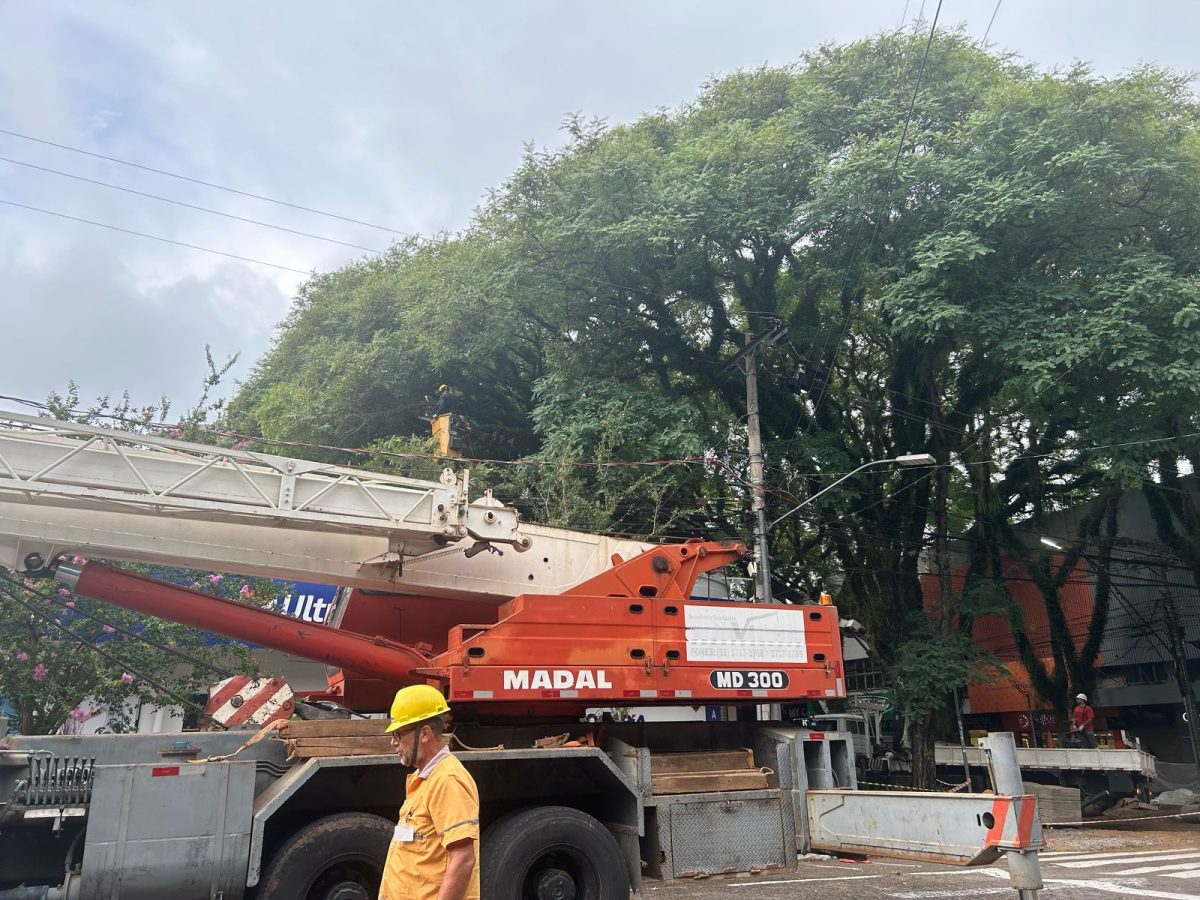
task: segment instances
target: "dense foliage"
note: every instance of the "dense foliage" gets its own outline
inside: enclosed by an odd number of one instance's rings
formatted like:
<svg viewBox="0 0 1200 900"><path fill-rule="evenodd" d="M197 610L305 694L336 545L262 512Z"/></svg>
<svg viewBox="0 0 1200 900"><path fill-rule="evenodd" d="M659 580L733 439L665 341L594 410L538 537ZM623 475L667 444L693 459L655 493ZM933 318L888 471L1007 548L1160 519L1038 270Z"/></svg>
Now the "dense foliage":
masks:
<svg viewBox="0 0 1200 900"><path fill-rule="evenodd" d="M492 193L464 234L396 245L384 256L315 277L304 287L276 342L231 406L230 427L265 439L359 448L424 432L427 396L440 381L451 383L471 424L471 455L538 464L488 468L486 478L540 520L641 534L748 535L743 379L729 361L751 333L786 321L788 337L759 355L771 514L778 515L862 462L929 451L943 464L930 470L873 469L786 520L772 535L777 593L796 600L835 584L841 609L865 622L874 651L895 670L905 711L924 722L973 664L958 638L979 612L1004 610L1005 559L1047 563L1031 536L1050 512L1090 500L1103 510L1122 489L1147 485L1168 535L1195 559L1197 512L1168 487L1185 459L1196 460L1200 388L1200 145L1196 100L1183 76L1149 67L1107 80L1082 67L1047 73L988 51L961 33L938 32L922 69L925 34L895 33L809 52L795 66L738 72L707 84L693 103L616 126L571 117L561 148L528 151L520 167ZM1058 652L1049 668L1032 658L1037 690L1058 707L1091 672L1096 643ZM929 617L918 575L923 560L943 581ZM940 693L914 661L939 653ZM1100 513L1074 541L1104 541ZM1056 573L1046 566L1039 582L1053 604ZM966 572L966 591L949 590L953 568ZM1022 633L1019 610L1008 608L1017 640Z"/></svg>

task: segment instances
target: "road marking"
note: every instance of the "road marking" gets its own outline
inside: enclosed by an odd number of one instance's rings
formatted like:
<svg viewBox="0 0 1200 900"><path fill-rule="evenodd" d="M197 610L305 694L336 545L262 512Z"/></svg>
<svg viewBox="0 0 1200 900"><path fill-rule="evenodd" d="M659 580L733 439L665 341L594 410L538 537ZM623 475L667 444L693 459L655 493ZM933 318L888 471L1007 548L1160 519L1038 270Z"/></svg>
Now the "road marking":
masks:
<svg viewBox="0 0 1200 900"><path fill-rule="evenodd" d="M1196 894L1184 894L1153 890L1139 887L1135 889L1128 886L1109 881L1050 879L1043 879L1049 884L1054 884L1087 888L1092 890L1117 894L1128 898L1132 896L1147 900L1196 900Z"/></svg>
<svg viewBox="0 0 1200 900"><path fill-rule="evenodd" d="M1042 878L1045 885L1059 885L1089 889L1093 891L1113 893L1128 897L1135 896L1141 900L1197 900L1196 895L1153 890L1148 888L1119 884L1113 881ZM999 869L978 870L992 877L1008 879L1008 872Z"/></svg>
<svg viewBox="0 0 1200 900"><path fill-rule="evenodd" d="M801 860L797 867L835 868L844 872L855 863L818 863ZM874 858L873 863L880 865L892 866L915 867L921 864L915 863L907 863L895 861L887 858Z"/></svg>
<svg viewBox="0 0 1200 900"><path fill-rule="evenodd" d="M1042 851L1040 855L1042 859L1056 862L1062 860L1080 860L1103 859L1136 856L1151 856L1179 852L1174 849L1137 849L1139 850L1095 852L1091 853L1079 852L1052 852Z"/></svg>
<svg viewBox="0 0 1200 900"><path fill-rule="evenodd" d="M1161 877L1182 879L1187 878L1192 878L1200 876L1200 870L1192 869L1194 870L1169 873L1164 873Z"/></svg>
<svg viewBox="0 0 1200 900"><path fill-rule="evenodd" d="M935 898L957 898L981 896L1012 895L1012 889L1008 887L999 888L940 890L930 890L894 893L890 893L886 896L900 900L928 900Z"/></svg>
<svg viewBox="0 0 1200 900"><path fill-rule="evenodd" d="M1199 876L1200 860L1187 863L1180 863L1163 866L1153 866L1141 867L1123 871L1118 873L1120 877L1137 875L1186 871L1195 873Z"/></svg>
<svg viewBox="0 0 1200 900"><path fill-rule="evenodd" d="M823 878L813 878L770 881L751 881L730 883L728 887L762 887L767 886L811 883L852 880L876 879L883 876L877 875L859 875L857 876L838 876Z"/></svg>
<svg viewBox="0 0 1200 900"><path fill-rule="evenodd" d="M976 867L959 867L933 871L906 873L917 876L948 876L964 874L978 873L982 872L987 873L987 869ZM1008 877L1007 871L995 870L1003 877Z"/></svg>
<svg viewBox="0 0 1200 900"><path fill-rule="evenodd" d="M1101 865L1111 864L1134 865L1172 860L1195 859L1200 856L1200 851L1188 851L1184 852L1163 853L1155 856L1144 855L1132 856L1108 857L1095 860L1075 860L1064 862L1060 862L1056 860L1046 860L1047 863L1062 867L1073 868L1091 868ZM1136 874L1132 870L1124 874ZM1146 869L1147 873L1154 869Z"/></svg>

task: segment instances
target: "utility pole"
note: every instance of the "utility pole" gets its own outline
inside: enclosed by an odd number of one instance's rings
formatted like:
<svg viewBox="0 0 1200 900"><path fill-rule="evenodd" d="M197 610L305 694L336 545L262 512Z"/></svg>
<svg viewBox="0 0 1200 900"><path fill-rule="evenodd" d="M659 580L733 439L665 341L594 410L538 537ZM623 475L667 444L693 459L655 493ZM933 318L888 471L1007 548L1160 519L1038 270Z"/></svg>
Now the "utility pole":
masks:
<svg viewBox="0 0 1200 900"><path fill-rule="evenodd" d="M763 486L764 470L757 385L756 352L757 346L751 333L747 332L745 336L746 347L745 366L747 421L750 483L752 493L751 508L755 518L755 546L758 571L755 581L755 603L770 603L772 599L770 580L770 563L765 498Z"/></svg>
<svg viewBox="0 0 1200 900"><path fill-rule="evenodd" d="M1186 723L1193 753L1193 763L1200 778L1200 743L1197 736L1197 731L1200 726L1194 694L1188 669L1188 662L1184 642L1184 629L1179 620L1174 594L1168 588L1162 596L1167 621L1173 665L1178 687L1184 702Z"/></svg>

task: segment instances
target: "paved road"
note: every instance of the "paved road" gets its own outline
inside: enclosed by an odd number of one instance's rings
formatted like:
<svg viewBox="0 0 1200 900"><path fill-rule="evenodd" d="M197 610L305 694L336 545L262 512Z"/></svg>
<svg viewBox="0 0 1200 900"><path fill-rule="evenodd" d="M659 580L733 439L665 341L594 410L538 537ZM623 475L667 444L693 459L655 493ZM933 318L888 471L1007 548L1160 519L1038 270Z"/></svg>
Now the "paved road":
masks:
<svg viewBox="0 0 1200 900"><path fill-rule="evenodd" d="M835 859L802 859L795 871L757 876L736 876L646 885L648 900L714 900L718 898L741 898L748 900L780 900L797 897L818 897L824 900L963 900L976 897L1015 898L1004 863L972 869L876 859L870 862L841 862ZM1103 900L1107 898L1146 898L1150 900L1200 900L1200 838L1187 839L1183 846L1094 851L1059 851L1042 853L1043 895L1058 900Z"/></svg>

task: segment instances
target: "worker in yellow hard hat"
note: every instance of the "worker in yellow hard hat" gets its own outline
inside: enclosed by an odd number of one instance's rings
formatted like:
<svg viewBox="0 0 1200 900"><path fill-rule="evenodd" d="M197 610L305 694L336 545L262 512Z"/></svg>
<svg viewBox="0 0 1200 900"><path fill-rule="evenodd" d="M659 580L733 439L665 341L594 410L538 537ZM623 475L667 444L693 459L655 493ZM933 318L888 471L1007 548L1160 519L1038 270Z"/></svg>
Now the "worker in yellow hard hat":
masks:
<svg viewBox="0 0 1200 900"><path fill-rule="evenodd" d="M416 770L406 780L406 793L385 864L378 900L480 900L478 854L479 832L479 794L474 780L442 740L449 708L440 690L428 685L412 685L396 692L386 730L402 764Z"/></svg>

